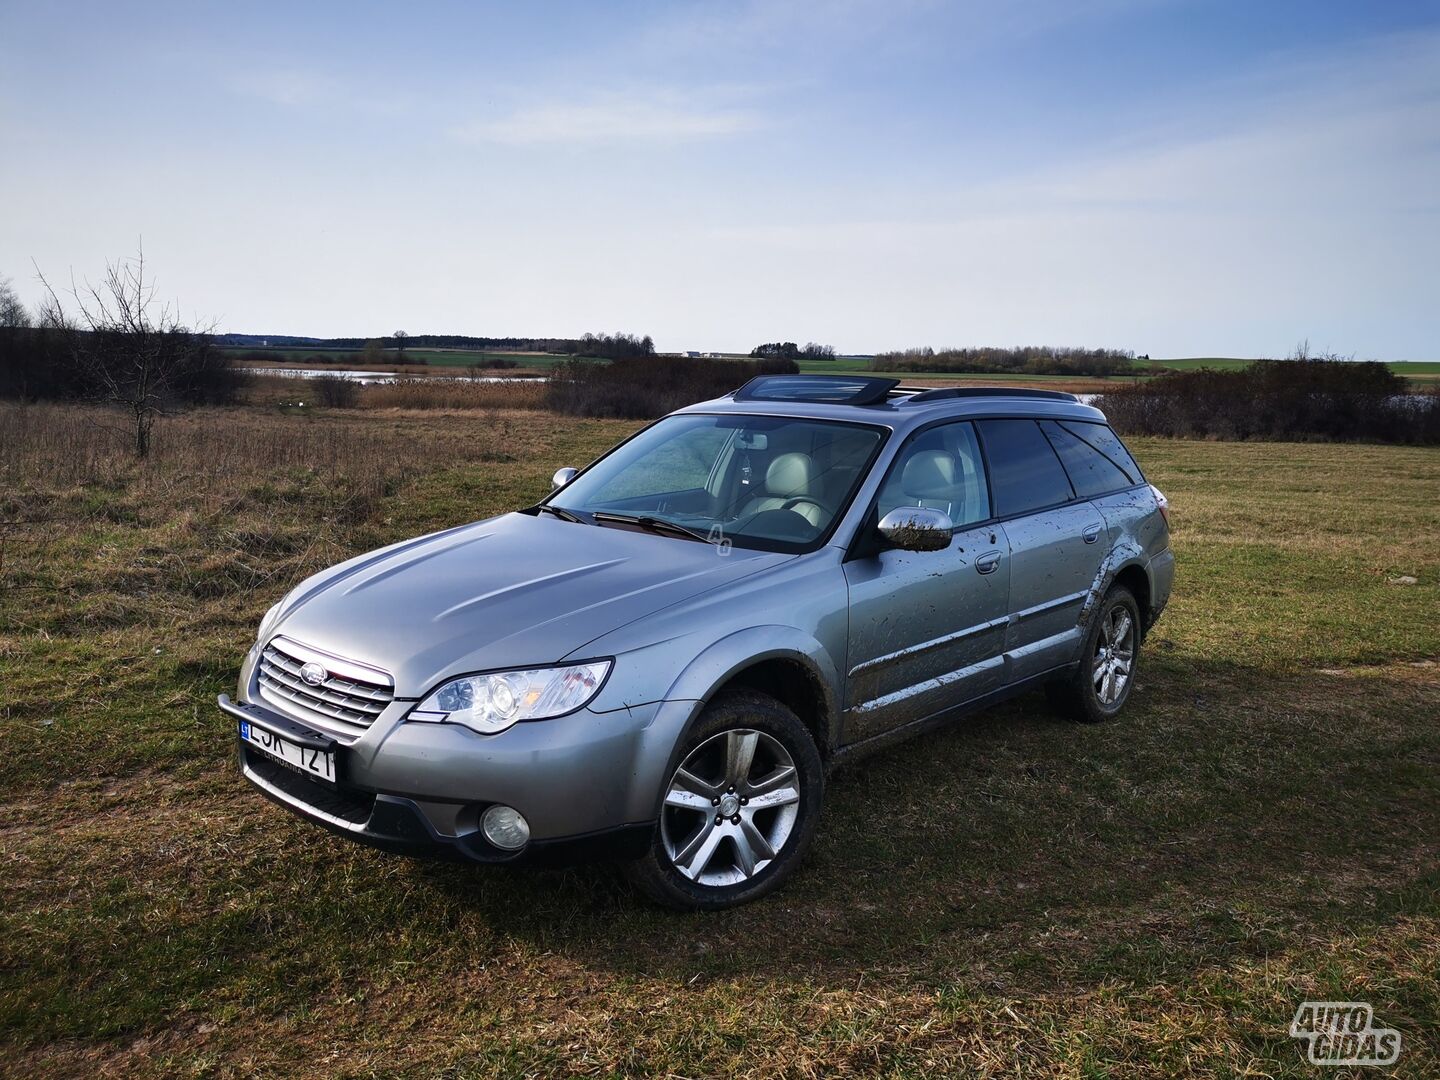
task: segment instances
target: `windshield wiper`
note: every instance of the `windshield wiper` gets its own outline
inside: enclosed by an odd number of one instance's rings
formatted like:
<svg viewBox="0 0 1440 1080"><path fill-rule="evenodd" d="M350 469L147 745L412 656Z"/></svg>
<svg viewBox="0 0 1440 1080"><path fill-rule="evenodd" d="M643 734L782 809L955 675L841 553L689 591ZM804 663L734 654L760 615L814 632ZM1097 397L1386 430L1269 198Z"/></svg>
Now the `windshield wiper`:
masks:
<svg viewBox="0 0 1440 1080"><path fill-rule="evenodd" d="M563 507L547 504L537 504L531 508L537 512L547 512L566 521L576 523L585 523L582 517Z"/></svg>
<svg viewBox="0 0 1440 1080"><path fill-rule="evenodd" d="M597 511L592 514L592 519L597 522L611 522L636 525L649 531L677 536L705 543L718 543L708 536L685 526L668 520L647 515L634 516L604 511Z"/></svg>

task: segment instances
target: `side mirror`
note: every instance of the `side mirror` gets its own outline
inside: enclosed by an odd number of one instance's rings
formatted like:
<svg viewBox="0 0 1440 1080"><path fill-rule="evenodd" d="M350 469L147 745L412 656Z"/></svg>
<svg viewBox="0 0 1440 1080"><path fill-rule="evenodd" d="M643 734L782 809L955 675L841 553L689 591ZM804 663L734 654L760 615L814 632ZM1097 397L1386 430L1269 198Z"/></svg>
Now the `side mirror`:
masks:
<svg viewBox="0 0 1440 1080"><path fill-rule="evenodd" d="M561 488L568 484L577 474L578 470L572 467L562 467L555 472L552 477L552 490Z"/></svg>
<svg viewBox="0 0 1440 1080"><path fill-rule="evenodd" d="M897 507L885 515L879 524L879 532L894 547L908 551L936 551L948 548L952 540L953 523L948 515L936 509L912 506Z"/></svg>

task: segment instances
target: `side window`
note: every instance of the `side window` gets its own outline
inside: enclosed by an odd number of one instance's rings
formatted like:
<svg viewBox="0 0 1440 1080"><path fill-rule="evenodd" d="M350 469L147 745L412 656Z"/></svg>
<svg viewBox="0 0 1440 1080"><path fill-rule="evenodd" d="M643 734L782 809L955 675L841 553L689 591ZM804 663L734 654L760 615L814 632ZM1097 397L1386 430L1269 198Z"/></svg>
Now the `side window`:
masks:
<svg viewBox="0 0 1440 1080"><path fill-rule="evenodd" d="M991 515L986 476L973 425L968 422L959 422L925 430L908 441L891 466L877 498L877 519L901 506L922 506L944 511L957 527L988 519Z"/></svg>
<svg viewBox="0 0 1440 1080"><path fill-rule="evenodd" d="M1069 420L1060 422L1060 426L1081 439L1100 453L1127 476L1129 485L1143 483L1143 476L1137 464L1119 439L1109 427L1101 423Z"/></svg>
<svg viewBox="0 0 1440 1080"><path fill-rule="evenodd" d="M1058 457L1035 420L1007 420L978 421L993 484L997 516L1005 517L1069 501L1073 496L1073 490Z"/></svg>
<svg viewBox="0 0 1440 1080"><path fill-rule="evenodd" d="M1089 498L1130 487L1133 482L1125 472L1101 452L1057 423L1043 420L1040 425L1059 456L1077 495L1082 498Z"/></svg>

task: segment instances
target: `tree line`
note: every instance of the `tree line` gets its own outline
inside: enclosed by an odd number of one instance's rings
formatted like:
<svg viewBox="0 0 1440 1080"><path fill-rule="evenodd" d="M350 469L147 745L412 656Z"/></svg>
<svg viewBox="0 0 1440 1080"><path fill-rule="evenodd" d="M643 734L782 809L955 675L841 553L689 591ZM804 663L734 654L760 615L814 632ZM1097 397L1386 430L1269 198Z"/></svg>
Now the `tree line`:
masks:
<svg viewBox="0 0 1440 1080"><path fill-rule="evenodd" d="M562 353L570 350L579 339L508 336L494 337L441 334L409 334L401 331L389 336L391 345L403 344L405 348L435 349L520 351ZM264 347L283 349L314 349L360 351L371 341L385 338L339 337L325 338L291 335L274 335L239 333L214 334L214 343L227 349L250 349Z"/></svg>
<svg viewBox="0 0 1440 1080"><path fill-rule="evenodd" d="M565 343L564 347L556 351L580 357L614 360L653 356L655 352L654 344L650 335L638 336L622 332L612 333L586 333L579 339Z"/></svg>
<svg viewBox="0 0 1440 1080"><path fill-rule="evenodd" d="M578 338L502 336L498 337L440 334L413 334L397 331L387 338L345 337L322 338L290 335L270 335L229 333L213 335L214 344L227 349L307 349L359 353L378 347L403 353L408 349L487 350L548 353L611 359L654 354L654 345L652 337L621 333L587 333Z"/></svg>
<svg viewBox="0 0 1440 1080"><path fill-rule="evenodd" d="M754 359L775 359L795 361L804 360L834 360L837 352L833 346L809 342L802 347L793 342L769 342L757 346L748 354Z"/></svg>
<svg viewBox="0 0 1440 1080"><path fill-rule="evenodd" d="M1016 346L1012 347L976 347L935 349L923 347L880 353L870 361L870 368L877 371L1106 376L1135 373L1135 353L1129 350L1047 346Z"/></svg>

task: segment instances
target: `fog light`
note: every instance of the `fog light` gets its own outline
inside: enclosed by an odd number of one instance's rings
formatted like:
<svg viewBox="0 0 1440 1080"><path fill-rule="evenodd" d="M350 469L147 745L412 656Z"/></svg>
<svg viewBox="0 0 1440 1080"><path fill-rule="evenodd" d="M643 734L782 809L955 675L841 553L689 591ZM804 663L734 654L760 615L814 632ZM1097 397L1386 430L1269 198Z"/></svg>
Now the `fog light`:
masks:
<svg viewBox="0 0 1440 1080"><path fill-rule="evenodd" d="M488 808L483 814L481 823L484 836L492 845L505 850L518 850L528 842L530 833L528 823L521 813L513 808L505 805L495 805Z"/></svg>

